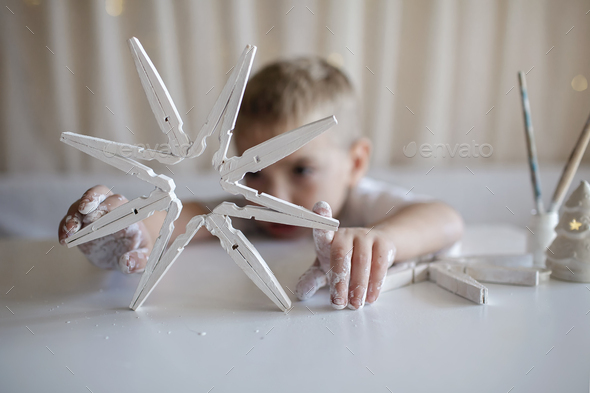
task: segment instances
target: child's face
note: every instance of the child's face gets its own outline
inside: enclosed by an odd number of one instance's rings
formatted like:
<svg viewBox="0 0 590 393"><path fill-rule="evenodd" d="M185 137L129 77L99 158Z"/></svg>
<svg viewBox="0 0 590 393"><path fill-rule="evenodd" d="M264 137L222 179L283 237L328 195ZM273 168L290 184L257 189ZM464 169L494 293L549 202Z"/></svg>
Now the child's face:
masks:
<svg viewBox="0 0 590 393"><path fill-rule="evenodd" d="M349 151L333 141L334 137L329 130L290 155L270 166L256 173L248 173L245 177L245 182L247 186L311 210L314 204L321 200L328 202L332 208L334 216L338 215L345 201L349 188L356 183L354 159ZM248 149L294 127L264 124L250 126L236 135L236 145L239 155ZM310 229L261 221L257 221L261 228L270 235L277 238L294 238L310 234Z"/></svg>

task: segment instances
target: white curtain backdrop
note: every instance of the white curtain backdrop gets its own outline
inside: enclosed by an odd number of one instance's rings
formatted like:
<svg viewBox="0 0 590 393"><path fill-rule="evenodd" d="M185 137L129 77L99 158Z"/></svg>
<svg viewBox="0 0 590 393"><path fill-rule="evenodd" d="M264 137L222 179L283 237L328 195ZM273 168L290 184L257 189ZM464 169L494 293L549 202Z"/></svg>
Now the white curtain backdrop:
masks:
<svg viewBox="0 0 590 393"><path fill-rule="evenodd" d="M374 141L373 165L383 168L394 164L422 166L457 165L473 167L525 161L524 132L516 71L526 71L540 162L565 161L590 111L590 89L583 89L590 72L590 4L586 1L325 1L298 1L250 0L218 1L99 0L93 1L3 0L0 14L0 171L5 174L117 171L58 141L63 130L124 142L157 144L165 141L150 110L127 46L127 38L138 37L162 76L184 120L186 133L195 136L226 80L226 75L247 43L259 46L253 71L273 59L312 54L322 55L345 69L355 83L364 107L363 132ZM494 152L489 158L452 158L448 150L444 159L439 148L438 158L405 157L401 148L413 141L420 144L470 144L473 153L474 144L490 143ZM210 155L176 166L181 174L210 169Z"/></svg>

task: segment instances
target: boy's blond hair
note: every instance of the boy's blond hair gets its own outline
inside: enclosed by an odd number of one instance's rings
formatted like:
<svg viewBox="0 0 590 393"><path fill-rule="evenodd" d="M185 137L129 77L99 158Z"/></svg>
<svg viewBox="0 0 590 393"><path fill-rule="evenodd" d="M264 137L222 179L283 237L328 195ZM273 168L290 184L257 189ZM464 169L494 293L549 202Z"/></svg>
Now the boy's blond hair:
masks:
<svg viewBox="0 0 590 393"><path fill-rule="evenodd" d="M295 124L301 125L305 122L314 121L330 115L335 115L339 123L334 134L337 140L348 146L359 136L358 111L356 98L353 86L343 71L319 57L302 57L289 60L282 60L269 64L257 72L249 81L246 88L236 124L236 134L239 135L252 124L285 124L291 127Z"/></svg>

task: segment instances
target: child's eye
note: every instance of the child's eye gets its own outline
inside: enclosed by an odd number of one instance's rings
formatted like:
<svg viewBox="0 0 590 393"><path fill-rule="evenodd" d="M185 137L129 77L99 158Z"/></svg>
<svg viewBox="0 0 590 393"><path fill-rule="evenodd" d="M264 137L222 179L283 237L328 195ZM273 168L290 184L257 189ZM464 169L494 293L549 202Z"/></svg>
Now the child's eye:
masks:
<svg viewBox="0 0 590 393"><path fill-rule="evenodd" d="M293 168L293 173L298 176L305 176L309 175L313 173L313 169L311 167L305 166L297 166Z"/></svg>

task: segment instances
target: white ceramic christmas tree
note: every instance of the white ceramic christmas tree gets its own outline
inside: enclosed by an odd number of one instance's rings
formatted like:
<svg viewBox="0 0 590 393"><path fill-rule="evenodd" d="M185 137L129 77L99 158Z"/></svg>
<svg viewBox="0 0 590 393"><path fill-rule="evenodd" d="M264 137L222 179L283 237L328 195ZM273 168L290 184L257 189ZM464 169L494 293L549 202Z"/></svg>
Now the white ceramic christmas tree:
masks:
<svg viewBox="0 0 590 393"><path fill-rule="evenodd" d="M547 258L547 267L553 271L551 277L569 281L584 282L590 282L590 184L583 180L577 189L573 192L564 206L559 222L555 229L557 236L546 252Z"/></svg>

